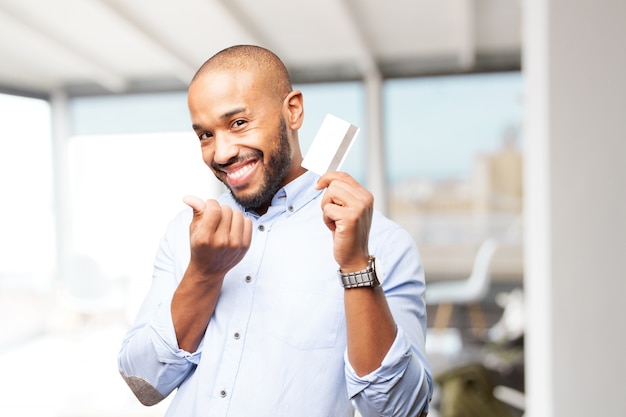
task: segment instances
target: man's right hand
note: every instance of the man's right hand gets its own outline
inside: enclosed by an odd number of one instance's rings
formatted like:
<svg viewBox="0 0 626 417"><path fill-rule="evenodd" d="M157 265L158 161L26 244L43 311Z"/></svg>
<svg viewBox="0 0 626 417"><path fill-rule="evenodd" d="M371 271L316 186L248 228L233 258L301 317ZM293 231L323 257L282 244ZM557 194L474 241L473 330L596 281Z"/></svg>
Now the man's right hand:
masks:
<svg viewBox="0 0 626 417"><path fill-rule="evenodd" d="M183 201L193 209L193 216L190 226L190 239L191 255L189 267L206 278L222 277L243 258L250 246L252 234L252 223L250 219L244 217L243 213L228 206L222 206L215 200L210 199L205 201L197 197L187 196Z"/></svg>
<svg viewBox="0 0 626 417"><path fill-rule="evenodd" d="M183 201L193 209L193 216L190 226L190 243L191 255L188 267L172 298L171 307L172 318L178 342L180 348L192 353L198 348L218 300L224 277L228 271L241 261L250 246L252 234L252 221L244 217L242 212L227 206L222 206L215 200L203 200L196 197L185 197Z"/></svg>

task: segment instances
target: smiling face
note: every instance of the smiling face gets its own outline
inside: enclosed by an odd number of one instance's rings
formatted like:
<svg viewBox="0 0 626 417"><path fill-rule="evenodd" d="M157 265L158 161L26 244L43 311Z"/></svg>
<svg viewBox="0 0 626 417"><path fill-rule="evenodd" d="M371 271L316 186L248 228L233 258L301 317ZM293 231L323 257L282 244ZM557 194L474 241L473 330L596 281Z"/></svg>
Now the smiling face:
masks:
<svg viewBox="0 0 626 417"><path fill-rule="evenodd" d="M189 89L188 102L193 127L200 141L203 160L211 169L217 178L225 184L237 202L246 208L255 210L261 214L265 212L274 195L279 189L302 173L301 156L296 134L292 129L299 127L302 116L294 125L293 108L294 99L301 108L301 94L297 91L290 92L283 98L278 95L266 76L252 69L224 70L216 69L203 73L193 81Z"/></svg>

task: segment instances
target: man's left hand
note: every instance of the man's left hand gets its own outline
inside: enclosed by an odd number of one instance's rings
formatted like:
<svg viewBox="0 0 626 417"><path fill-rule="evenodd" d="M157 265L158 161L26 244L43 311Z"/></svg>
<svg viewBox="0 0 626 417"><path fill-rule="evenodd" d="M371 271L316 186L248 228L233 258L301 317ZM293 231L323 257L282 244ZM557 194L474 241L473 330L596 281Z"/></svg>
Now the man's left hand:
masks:
<svg viewBox="0 0 626 417"><path fill-rule="evenodd" d="M353 272L366 268L369 254L368 245L369 233L372 219L374 198L372 194L347 173L334 171L325 174L318 181L316 185L317 189L327 188L321 202L324 222L333 234L333 250L335 259L343 272Z"/></svg>

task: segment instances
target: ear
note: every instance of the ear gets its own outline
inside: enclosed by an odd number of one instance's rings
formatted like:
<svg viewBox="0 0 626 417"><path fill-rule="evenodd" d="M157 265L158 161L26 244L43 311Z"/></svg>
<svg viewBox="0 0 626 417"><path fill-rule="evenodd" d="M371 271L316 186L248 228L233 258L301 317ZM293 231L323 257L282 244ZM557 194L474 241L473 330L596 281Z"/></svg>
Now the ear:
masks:
<svg viewBox="0 0 626 417"><path fill-rule="evenodd" d="M288 94L283 103L283 115L288 129L293 130L298 130L301 126L304 118L303 95L299 90L293 90Z"/></svg>

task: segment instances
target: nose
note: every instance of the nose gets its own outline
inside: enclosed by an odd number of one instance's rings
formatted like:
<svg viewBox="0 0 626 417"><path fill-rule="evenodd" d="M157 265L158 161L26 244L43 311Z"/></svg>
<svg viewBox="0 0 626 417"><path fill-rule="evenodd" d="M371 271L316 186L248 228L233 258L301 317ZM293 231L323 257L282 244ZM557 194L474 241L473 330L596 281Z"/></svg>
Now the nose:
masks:
<svg viewBox="0 0 626 417"><path fill-rule="evenodd" d="M239 148L234 142L230 136L226 134L222 134L215 137L214 142L214 148L213 161L218 164L227 164L231 160L237 156L239 152Z"/></svg>

